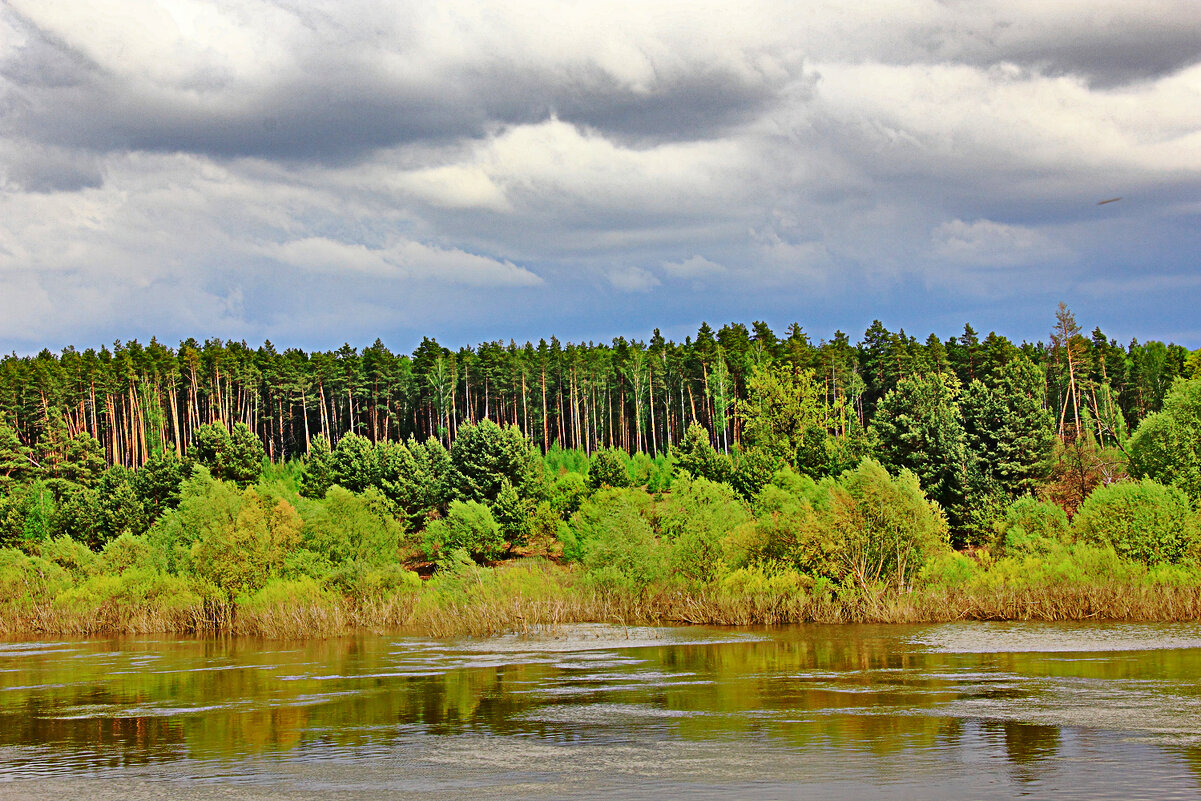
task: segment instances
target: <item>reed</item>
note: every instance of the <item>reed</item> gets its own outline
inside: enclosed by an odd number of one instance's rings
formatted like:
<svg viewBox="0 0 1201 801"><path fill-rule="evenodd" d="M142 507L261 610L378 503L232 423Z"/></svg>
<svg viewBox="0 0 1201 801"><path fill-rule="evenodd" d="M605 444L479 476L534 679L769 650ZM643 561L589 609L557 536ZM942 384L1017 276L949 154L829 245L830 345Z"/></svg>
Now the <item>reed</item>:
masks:
<svg viewBox="0 0 1201 801"><path fill-rule="evenodd" d="M1195 580L1158 580L1154 575L1122 576L1115 579L1036 577L1023 583L975 581L952 586L932 585L902 591L883 588L837 592L821 587L774 592L733 592L719 584L691 586L670 582L637 592L609 590L590 582L582 572L533 559L492 569L474 568L428 580L419 588L358 598L328 591L311 580L273 582L252 596L232 601L183 595L133 598L117 594L65 592L51 600L0 605L0 636L178 633L228 633L286 639L332 637L363 630L412 633L435 637L476 636L529 632L578 623L593 623L746 626L806 623L929 623L970 620L1171 622L1201 620L1201 593Z"/></svg>

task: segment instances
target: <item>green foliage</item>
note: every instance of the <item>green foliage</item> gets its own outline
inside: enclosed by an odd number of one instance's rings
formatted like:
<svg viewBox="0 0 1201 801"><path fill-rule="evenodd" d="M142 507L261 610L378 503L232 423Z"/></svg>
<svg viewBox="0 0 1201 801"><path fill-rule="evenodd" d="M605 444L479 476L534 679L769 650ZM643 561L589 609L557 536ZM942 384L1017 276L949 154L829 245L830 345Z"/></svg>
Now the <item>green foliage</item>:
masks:
<svg viewBox="0 0 1201 801"><path fill-rule="evenodd" d="M739 407L739 414L744 423L743 440L749 447L756 447L771 453L779 459L794 463L805 444L806 435L809 429L816 428L823 431L830 411L825 404L822 385L816 380L813 371L788 364L775 364L764 362L754 367L747 386L748 398Z"/></svg>
<svg viewBox="0 0 1201 801"><path fill-rule="evenodd" d="M565 518L575 513L591 491L584 476L577 472L570 472L562 474L552 485L549 496L550 506L558 515Z"/></svg>
<svg viewBox="0 0 1201 801"><path fill-rule="evenodd" d="M243 423L234 424L232 431L227 431L223 425L211 423L199 426L195 431L189 455L199 463L207 467L213 477L232 482L243 488L253 484L262 472L265 450L259 438Z"/></svg>
<svg viewBox="0 0 1201 801"><path fill-rule="evenodd" d="M304 465L299 484L299 492L302 497L313 499L323 498L331 486L335 483L332 452L328 438L323 432L311 440L309 452L304 459Z"/></svg>
<svg viewBox="0 0 1201 801"><path fill-rule="evenodd" d="M664 536L671 540L671 559L675 574L697 583L709 583L725 571L724 549L726 540L733 530L750 522L750 515L745 505L728 485L720 484L703 479L684 479L676 483L671 494L657 511L659 527Z"/></svg>
<svg viewBox="0 0 1201 801"><path fill-rule="evenodd" d="M667 576L670 568L671 551L669 546L660 543L643 512L648 508L650 501L645 492L629 489L608 489L599 491L585 502L573 519L573 530L578 546L578 552L590 579L603 589L638 594Z"/></svg>
<svg viewBox="0 0 1201 801"><path fill-rule="evenodd" d="M104 449L100 442L88 432L80 432L66 441L64 458L59 471L62 478L83 486L93 486L105 470Z"/></svg>
<svg viewBox="0 0 1201 801"><path fill-rule="evenodd" d="M1024 496L1012 502L997 525L997 537L993 550L995 556L1039 554L1050 552L1056 543L1064 541L1068 533L1068 519L1062 508L1030 496Z"/></svg>
<svg viewBox="0 0 1201 801"><path fill-rule="evenodd" d="M630 486L632 482L627 471L628 458L625 453L615 448L603 448L594 452L588 464L587 477L587 486L593 490L605 488L620 488Z"/></svg>
<svg viewBox="0 0 1201 801"><path fill-rule="evenodd" d="M322 555L335 564L346 561L358 561L368 564L388 564L397 562L399 545L403 536L403 529L389 511L387 500L373 487L358 496L336 484L328 490L323 502L314 505L312 512L305 521L303 535L306 548Z"/></svg>
<svg viewBox="0 0 1201 801"><path fill-rule="evenodd" d="M1187 498L1179 489L1162 485L1150 479L1144 479L1138 482L1122 482L1097 488L1082 505L1072 524L1072 533L1081 541L1099 545L1110 545L1121 557L1148 564L1179 562L1187 558L1195 559L1199 534L1197 518L1190 508Z"/></svg>
<svg viewBox="0 0 1201 801"><path fill-rule="evenodd" d="M735 449L732 456L733 470L730 481L733 487L744 500L751 502L771 480L773 476L783 465L782 460L772 451L758 447L753 447L746 449Z"/></svg>
<svg viewBox="0 0 1201 801"><path fill-rule="evenodd" d="M141 503L149 520L157 519L163 512L178 505L180 498L180 488L185 472L184 465L173 451L158 451L153 453L146 463L131 476L130 481L134 493Z"/></svg>
<svg viewBox="0 0 1201 801"><path fill-rule="evenodd" d="M522 497L536 497L540 494L541 462L535 455L532 444L515 425L501 427L486 418L475 425L462 425L450 450L451 478L458 499L490 503L495 501L506 479Z"/></svg>
<svg viewBox="0 0 1201 801"><path fill-rule="evenodd" d="M775 474L771 483L764 487L753 503L755 520L751 525L740 528L730 542L732 564L773 568L782 565L815 576L834 578L841 574L837 561L839 537L823 520L822 514L828 505L828 485L817 485L811 478L785 468Z"/></svg>
<svg viewBox="0 0 1201 801"><path fill-rule="evenodd" d="M380 490L413 525L421 525L432 511L444 508L449 499L450 455L438 440L431 438L421 444L412 439L407 443L381 443L377 448Z"/></svg>
<svg viewBox="0 0 1201 801"><path fill-rule="evenodd" d="M240 492L228 484L215 480L202 468L183 484L179 508L164 516L151 534L151 543L163 551L171 572L193 572L223 591L230 600L240 594L255 592L269 578L281 574L285 558L301 541L302 521L295 509L285 501L263 496L250 488Z"/></svg>
<svg viewBox="0 0 1201 801"><path fill-rule="evenodd" d="M534 506L532 500L521 498L514 487L507 480L502 483L502 487L491 507L495 519L500 527L502 538L508 542L510 550L515 547L524 545L528 542L530 530L530 519Z"/></svg>
<svg viewBox="0 0 1201 801"><path fill-rule="evenodd" d="M166 562L165 556L144 536L136 536L126 532L111 540L105 545L99 557L99 566L101 573L118 574L133 568L165 568Z"/></svg>
<svg viewBox="0 0 1201 801"><path fill-rule="evenodd" d="M895 477L890 476L883 466L867 458L856 469L844 472L830 490L828 521L840 535L839 560L846 578L862 590L880 584L889 584L899 588L907 586L928 559L949 547L946 519L937 505L927 500L915 475L907 470Z"/></svg>
<svg viewBox="0 0 1201 801"><path fill-rule="evenodd" d="M1190 380L1177 379L1164 399L1162 410L1145 418L1136 430L1129 444L1129 473L1136 478L1149 478L1178 488L1186 494L1195 507L1201 505L1201 377Z"/></svg>
<svg viewBox="0 0 1201 801"><path fill-rule="evenodd" d="M150 523L146 510L134 487L134 475L132 471L115 464L106 471L97 485L99 540L106 542L126 531L136 535L146 531Z"/></svg>
<svg viewBox="0 0 1201 801"><path fill-rule="evenodd" d="M1033 492L1048 472L1054 441L1054 424L1051 414L1042 406L1046 380L1043 370L1023 357L1018 357L994 371L983 380L973 380L963 392L961 402L967 446L974 459L974 466L1010 500Z"/></svg>
<svg viewBox="0 0 1201 801"><path fill-rule="evenodd" d="M71 585L70 574L54 562L38 556L30 556L14 548L0 548L0 603L11 609L23 609L48 602Z"/></svg>
<svg viewBox="0 0 1201 801"><path fill-rule="evenodd" d="M31 474L34 469L31 459L31 450L22 444L16 431L8 425L4 417L0 414L0 481L7 483L24 479Z"/></svg>
<svg viewBox="0 0 1201 801"><path fill-rule="evenodd" d="M555 477L568 473L586 474L589 466L589 457L584 450L577 448L563 449L556 441L546 452L542 458L547 472L550 476Z"/></svg>
<svg viewBox="0 0 1201 801"><path fill-rule="evenodd" d="M67 571L73 579L78 580L86 577L96 571L99 564L96 554L85 545L66 536L60 536L44 542L40 549L40 555L44 558Z"/></svg>
<svg viewBox="0 0 1201 801"><path fill-rule="evenodd" d="M965 515L964 504L968 478L968 453L963 418L958 406L959 382L953 375L928 374L899 379L896 387L881 399L871 426L881 464L893 471L908 470L916 476L922 489L948 513L954 526L961 525Z"/></svg>
<svg viewBox="0 0 1201 801"><path fill-rule="evenodd" d="M711 445L708 431L694 421L689 426L683 441L672 451L676 469L679 474L688 475L694 478L702 478L721 483L729 483L732 479L733 465L729 456L723 453L718 453Z"/></svg>
<svg viewBox="0 0 1201 801"><path fill-rule="evenodd" d="M332 453L330 465L330 476L334 483L352 492L361 492L378 482L378 466L374 445L365 437L352 432L344 435L338 442Z"/></svg>
<svg viewBox="0 0 1201 801"><path fill-rule="evenodd" d="M421 585L421 579L415 572L406 569L397 563L384 564L359 561L350 561L339 565L325 577L325 586L361 603L379 602L395 595L414 591Z"/></svg>
<svg viewBox="0 0 1201 801"><path fill-rule="evenodd" d="M430 521L424 532L425 549L430 558L445 558L458 549L464 550L478 561L490 561L498 558L504 553L504 541L503 534L489 507L477 501L451 501L446 517Z"/></svg>

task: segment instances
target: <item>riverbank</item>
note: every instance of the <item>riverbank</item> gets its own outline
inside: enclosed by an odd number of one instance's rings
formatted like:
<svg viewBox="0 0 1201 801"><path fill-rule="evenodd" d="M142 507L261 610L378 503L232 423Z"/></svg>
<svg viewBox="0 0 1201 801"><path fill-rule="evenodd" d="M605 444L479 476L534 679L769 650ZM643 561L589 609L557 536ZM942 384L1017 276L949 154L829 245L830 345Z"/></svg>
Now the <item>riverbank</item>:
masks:
<svg viewBox="0 0 1201 801"><path fill-rule="evenodd" d="M1076 548L1066 561L1004 560L983 566L960 555L927 571L909 588L836 586L795 573L736 572L722 581L700 586L670 580L635 592L601 584L580 569L539 559L518 560L491 567L463 565L422 582L346 595L309 579L272 581L254 594L230 600L203 594L177 577L127 571L119 576L96 576L38 599L28 596L0 607L0 635L11 638L57 635L177 634L222 633L280 638L332 637L360 631L399 631L438 637L493 635L581 623L744 625L780 625L794 623L926 623L975 620L1175 622L1201 620L1201 576L1179 568L1150 568L1121 560L1103 550Z"/></svg>

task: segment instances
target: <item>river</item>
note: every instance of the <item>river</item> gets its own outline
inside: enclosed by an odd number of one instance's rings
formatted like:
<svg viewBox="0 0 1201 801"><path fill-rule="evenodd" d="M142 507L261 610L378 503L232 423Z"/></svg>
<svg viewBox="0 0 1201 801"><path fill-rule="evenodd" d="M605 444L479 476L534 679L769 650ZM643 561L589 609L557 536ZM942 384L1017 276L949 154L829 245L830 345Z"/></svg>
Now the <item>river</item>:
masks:
<svg viewBox="0 0 1201 801"><path fill-rule="evenodd" d="M1198 798L1201 789L1201 625L975 623L917 626L802 626L768 629L650 628L599 625L573 626L522 636L446 641L382 635L304 642L161 637L0 642L0 799L111 799L490 798L987 799L1052 796L1062 799Z"/></svg>

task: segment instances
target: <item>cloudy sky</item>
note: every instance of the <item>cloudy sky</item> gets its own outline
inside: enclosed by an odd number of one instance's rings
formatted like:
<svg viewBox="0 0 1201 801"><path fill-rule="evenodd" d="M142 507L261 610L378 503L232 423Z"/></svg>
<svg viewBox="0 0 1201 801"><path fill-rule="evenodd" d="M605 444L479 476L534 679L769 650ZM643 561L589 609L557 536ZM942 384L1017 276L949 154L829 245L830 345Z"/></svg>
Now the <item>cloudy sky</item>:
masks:
<svg viewBox="0 0 1201 801"><path fill-rule="evenodd" d="M1201 347L1201 15L1196 0L915 0L738 2L359 2L355 0L109 0L0 0L0 350L23 352L136 338L224 337L310 348L383 341L409 351L427 334L452 347L490 339L646 337L654 327L679 340L706 321L800 322L817 340L842 328L856 340L873 318L915 334L955 335L965 322L1019 339L1045 339L1059 301L1121 341L1163 339Z"/></svg>

